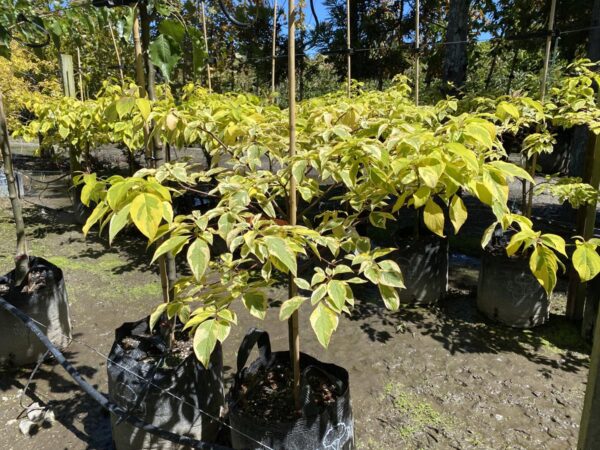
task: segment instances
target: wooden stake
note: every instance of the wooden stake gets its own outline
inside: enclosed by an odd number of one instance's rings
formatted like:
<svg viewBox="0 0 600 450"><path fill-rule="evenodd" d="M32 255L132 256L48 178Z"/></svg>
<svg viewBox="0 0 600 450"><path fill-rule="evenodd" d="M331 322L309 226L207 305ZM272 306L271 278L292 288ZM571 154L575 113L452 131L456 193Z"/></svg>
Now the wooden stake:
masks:
<svg viewBox="0 0 600 450"><path fill-rule="evenodd" d="M271 91L273 95L276 91L276 44L277 34L278 4L277 0L274 0L273 24L272 43L272 54L271 56L272 62L271 87Z"/></svg>
<svg viewBox="0 0 600 450"><path fill-rule="evenodd" d="M206 64L208 88L209 92L212 92L211 69L210 63L208 59L209 50L207 34L205 7L204 1L201 2L202 17L203 31L205 44L205 48L207 56L207 64Z"/></svg>
<svg viewBox="0 0 600 450"><path fill-rule="evenodd" d="M548 35L546 41L544 64L540 90L540 101L543 103L545 99L547 84L550 58L553 36L555 18L556 4L556 0L551 0L551 6L548 25ZM530 185L529 196L527 206L526 216L530 218L532 213L533 193L533 187ZM534 178L537 163L538 155L534 154L531 160L530 174Z"/></svg>
<svg viewBox="0 0 600 450"><path fill-rule="evenodd" d="M119 69L119 73L121 85L124 85L124 76L120 53L114 33L112 23L109 17L108 19L108 24L111 37ZM138 39L139 37L139 29L138 30ZM135 33L134 35L134 42L135 40ZM139 22L137 27L139 28ZM136 19L134 17L134 22Z"/></svg>
<svg viewBox="0 0 600 450"><path fill-rule="evenodd" d="M352 48L351 41L351 21L350 0L346 0L346 10L347 32L347 93L349 97L351 95L352 75L351 64L352 60L351 53Z"/></svg>
<svg viewBox="0 0 600 450"><path fill-rule="evenodd" d="M76 50L77 52L77 59L78 67L79 83L80 99L81 101L85 100L84 94L84 90L82 72L82 67L81 63L80 50L78 46Z"/></svg>
<svg viewBox="0 0 600 450"><path fill-rule="evenodd" d="M68 97L76 97L75 83L74 78L73 59L71 55L65 54L60 54L61 62L61 67L63 83L64 95Z"/></svg>
<svg viewBox="0 0 600 450"><path fill-rule="evenodd" d="M0 146L4 163L4 171L7 181L9 197L15 222L17 239L16 243L15 268L15 286L20 286L25 279L29 271L29 263L25 233L25 228L21 204L18 193L12 161L12 155L10 147L8 130L6 117L4 112L2 91L0 93Z"/></svg>
<svg viewBox="0 0 600 450"><path fill-rule="evenodd" d="M296 151L296 67L295 61L296 57L295 39L296 25L296 17L295 0L288 0L288 74L289 96L289 154L290 158L294 158ZM300 410L301 406L300 401L300 350L299 327L299 314L296 310L290 318L288 322L290 351L290 355L293 371L293 388L296 410ZM297 219L297 201L296 182L293 176L290 176L289 201L288 220L290 225L296 225ZM294 281L294 277L290 272L289 283L289 297L292 298L296 296L298 291Z"/></svg>
<svg viewBox="0 0 600 450"><path fill-rule="evenodd" d="M146 95L146 82L145 75L143 54L141 42L140 31L140 27L139 16L136 10L134 14L133 25L133 36L134 46L136 77L136 82L140 90L140 96L145 97Z"/></svg>
<svg viewBox="0 0 600 450"><path fill-rule="evenodd" d="M418 107L419 103L420 74L420 0L415 0L415 48L416 52L415 65L415 103Z"/></svg>

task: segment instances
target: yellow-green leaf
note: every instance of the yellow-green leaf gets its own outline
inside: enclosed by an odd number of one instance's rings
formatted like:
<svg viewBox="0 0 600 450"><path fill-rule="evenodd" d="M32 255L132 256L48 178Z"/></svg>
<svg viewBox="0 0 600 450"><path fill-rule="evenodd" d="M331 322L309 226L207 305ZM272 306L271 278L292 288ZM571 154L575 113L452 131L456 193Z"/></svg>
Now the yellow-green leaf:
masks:
<svg viewBox="0 0 600 450"><path fill-rule="evenodd" d="M260 291L251 291L253 292L248 292L243 295L243 303L250 313L252 315L262 320L265 318L268 306L267 297L265 293Z"/></svg>
<svg viewBox="0 0 600 450"><path fill-rule="evenodd" d="M163 216L163 208L161 199L155 195L147 193L139 193L133 200L131 204L130 214L133 222L143 235L144 234L147 238L151 239L155 236Z"/></svg>
<svg viewBox="0 0 600 450"><path fill-rule="evenodd" d="M542 246L539 246L534 249L530 258L530 268L532 272L549 296L553 292L557 279L556 273L558 269L558 264L556 255L549 249Z"/></svg>
<svg viewBox="0 0 600 450"><path fill-rule="evenodd" d="M583 244L578 244L576 250L574 251L572 259L573 265L579 275L581 280L584 282L588 281L596 277L600 271L600 257L597 252L595 246L585 243Z"/></svg>
<svg viewBox="0 0 600 450"><path fill-rule="evenodd" d="M161 256L170 251L176 249L180 250L184 243L188 242L189 236L184 236L178 235L180 236L174 236L164 241L156 250L153 256L151 263L155 261Z"/></svg>
<svg viewBox="0 0 600 450"><path fill-rule="evenodd" d="M434 200L430 198L427 202L424 209L423 216L424 222L428 229L439 236L444 237L444 223L445 221L443 212L441 208Z"/></svg>
<svg viewBox="0 0 600 450"><path fill-rule="evenodd" d="M210 261L210 250L207 242L202 239L198 238L189 246L187 254L187 262L196 280L200 281L206 270Z"/></svg>
<svg viewBox="0 0 600 450"><path fill-rule="evenodd" d="M450 203L449 215L455 231L455 233L458 233L460 229L465 222L468 215L467 210L462 199L458 195L454 195Z"/></svg>
<svg viewBox="0 0 600 450"><path fill-rule="evenodd" d="M298 310L303 303L307 300L307 297L299 296L294 297L287 300L281 305L279 317L282 321L288 320L296 310Z"/></svg>
<svg viewBox="0 0 600 450"><path fill-rule="evenodd" d="M117 234L127 225L131 204L127 204L120 210L112 216L110 221L109 228L109 244L111 244Z"/></svg>
<svg viewBox="0 0 600 450"><path fill-rule="evenodd" d="M337 328L339 322L339 318L337 314L322 302L317 305L310 317L310 323L321 345L326 348L328 347L332 334Z"/></svg>
<svg viewBox="0 0 600 450"><path fill-rule="evenodd" d="M337 312L341 312L346 300L346 283L338 280L331 280L327 285L327 292Z"/></svg>
<svg viewBox="0 0 600 450"><path fill-rule="evenodd" d="M137 106L144 121L148 121L147 120L151 112L151 105L150 101L146 98L139 98L135 100L136 106Z"/></svg>
<svg viewBox="0 0 600 450"><path fill-rule="evenodd" d="M267 246L269 253L274 256L295 276L297 275L297 263L295 255L290 248L284 239L273 236L268 236L263 239Z"/></svg>

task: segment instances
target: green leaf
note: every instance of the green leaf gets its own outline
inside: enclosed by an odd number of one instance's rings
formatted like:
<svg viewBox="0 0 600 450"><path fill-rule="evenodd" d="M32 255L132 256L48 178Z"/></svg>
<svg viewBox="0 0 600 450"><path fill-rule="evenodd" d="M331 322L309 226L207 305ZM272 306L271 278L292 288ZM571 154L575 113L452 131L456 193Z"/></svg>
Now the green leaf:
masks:
<svg viewBox="0 0 600 450"><path fill-rule="evenodd" d="M248 292L243 295L243 302L245 306L248 310L252 316L256 317L262 320L265 318L268 306L267 296L264 292L258 291L251 291L253 292Z"/></svg>
<svg viewBox="0 0 600 450"><path fill-rule="evenodd" d="M430 197L431 191L431 189L425 186L421 186L413 195L414 205L415 208L419 208L425 204Z"/></svg>
<svg viewBox="0 0 600 450"><path fill-rule="evenodd" d="M346 300L346 283L338 280L331 280L327 285L327 292L335 307L337 312L341 312L342 309L345 304Z"/></svg>
<svg viewBox="0 0 600 450"><path fill-rule="evenodd" d="M520 178L528 181L532 183L536 183L531 176L527 171L520 167L514 164L503 161L493 161L489 164L501 170L505 174L514 177Z"/></svg>
<svg viewBox="0 0 600 450"><path fill-rule="evenodd" d="M108 210L108 207L103 203L99 203L91 213L82 229L84 236L86 236L93 225L101 219Z"/></svg>
<svg viewBox="0 0 600 450"><path fill-rule="evenodd" d="M492 137L486 127L480 124L476 123L470 123L465 126L465 134L481 144L488 149L491 149L493 145Z"/></svg>
<svg viewBox="0 0 600 450"><path fill-rule="evenodd" d="M427 202L425 206L423 216L424 222L428 229L441 237L444 237L444 223L445 221L443 212L441 208L434 200L430 198Z"/></svg>
<svg viewBox="0 0 600 450"><path fill-rule="evenodd" d="M383 300L386 307L392 311L398 310L400 305L400 299L396 288L380 284L378 287Z"/></svg>
<svg viewBox="0 0 600 450"><path fill-rule="evenodd" d="M267 247L270 255L274 255L295 277L297 274L297 264L296 257L284 239L273 236L268 236L263 239Z"/></svg>
<svg viewBox="0 0 600 450"><path fill-rule="evenodd" d="M310 323L321 345L326 348L328 347L332 334L337 328L339 321L339 316L322 302L317 305L310 317Z"/></svg>
<svg viewBox="0 0 600 450"><path fill-rule="evenodd" d="M418 172L420 177L427 187L434 189L437 185L438 181L443 171L443 164L439 163L433 163L433 161L430 165L424 166L418 168ZM427 161L431 162L431 158L428 158Z"/></svg>
<svg viewBox="0 0 600 450"><path fill-rule="evenodd" d="M171 74L180 57L171 47L171 41L163 35L159 35L149 46L149 55L152 63L159 68L168 83L171 81Z"/></svg>
<svg viewBox="0 0 600 450"><path fill-rule="evenodd" d="M306 160L301 160L295 162L292 167L292 173L295 180L299 183L303 180L304 176L304 173L308 164Z"/></svg>
<svg viewBox="0 0 600 450"><path fill-rule="evenodd" d="M175 42L180 42L184 39L185 33L185 29L183 25L178 21L169 19L165 19L160 22L158 26L158 29L161 34L166 35L172 37Z"/></svg>
<svg viewBox="0 0 600 450"><path fill-rule="evenodd" d="M279 317L282 322L289 319L295 311L299 309L302 304L309 298L301 296L295 296L288 300L287 300L281 305Z"/></svg>
<svg viewBox="0 0 600 450"><path fill-rule="evenodd" d="M154 194L144 193L140 193L135 197L131 203L130 215L133 222L140 231L143 234L149 239L153 239L162 220L163 212L162 200Z"/></svg>
<svg viewBox="0 0 600 450"><path fill-rule="evenodd" d="M450 219L453 225L456 234L460 229L467 219L468 215L466 208L463 201L458 195L454 195L450 203L449 213Z"/></svg>
<svg viewBox="0 0 600 450"><path fill-rule="evenodd" d="M300 289L309 290L310 290L311 286L310 283L302 278L297 278L294 278L294 282Z"/></svg>
<svg viewBox="0 0 600 450"><path fill-rule="evenodd" d="M168 305L168 303L163 303L158 306L150 316L149 322L149 326L151 332L160 318L165 311Z"/></svg>
<svg viewBox="0 0 600 450"><path fill-rule="evenodd" d="M128 221L131 204L127 204L120 210L112 216L110 221L109 228L109 244L111 244L117 234L127 225Z"/></svg>
<svg viewBox="0 0 600 450"><path fill-rule="evenodd" d="M133 97L122 97L117 101L116 105L116 109L119 119L122 119L123 117L131 112L136 103L136 99Z"/></svg>
<svg viewBox="0 0 600 450"><path fill-rule="evenodd" d="M520 116L519 110L513 105L505 101L503 101L498 104L496 111L496 115L502 120L504 120L510 116L515 119L518 119Z"/></svg>
<svg viewBox="0 0 600 450"><path fill-rule="evenodd" d="M156 250L151 261L151 264L158 259L158 258L166 253L178 248L180 249L188 240L190 236L183 236L173 236L163 242Z"/></svg>
<svg viewBox="0 0 600 450"><path fill-rule="evenodd" d="M198 238L189 246L187 254L187 262L196 280L199 282L204 274L210 261L210 250L207 242L202 239Z"/></svg>
<svg viewBox="0 0 600 450"><path fill-rule="evenodd" d="M582 244L578 243L576 249L573 254L572 261L574 267L578 273L581 281L586 282L596 277L600 271L600 257L597 252L595 246L587 243Z"/></svg>

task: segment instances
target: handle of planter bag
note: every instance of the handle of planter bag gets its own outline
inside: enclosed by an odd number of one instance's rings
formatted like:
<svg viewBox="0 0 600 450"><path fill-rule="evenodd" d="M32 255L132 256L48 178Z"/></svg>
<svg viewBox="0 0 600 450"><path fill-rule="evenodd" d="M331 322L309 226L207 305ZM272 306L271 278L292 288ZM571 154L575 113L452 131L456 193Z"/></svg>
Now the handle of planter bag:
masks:
<svg viewBox="0 0 600 450"><path fill-rule="evenodd" d="M329 373L320 367L313 365L307 367L302 371L301 378L301 389L300 396L302 404L301 410L308 416L310 413L310 394L312 389L308 381L308 376L310 372L318 372L325 377L335 386L337 391L336 394L339 396L343 394L343 388L344 386L342 380Z"/></svg>
<svg viewBox="0 0 600 450"><path fill-rule="evenodd" d="M246 364L251 352L255 345L258 345L259 359L262 365L266 366L271 358L271 345L269 335L266 331L255 328L251 328L245 336L238 350L237 363L237 373L240 374Z"/></svg>

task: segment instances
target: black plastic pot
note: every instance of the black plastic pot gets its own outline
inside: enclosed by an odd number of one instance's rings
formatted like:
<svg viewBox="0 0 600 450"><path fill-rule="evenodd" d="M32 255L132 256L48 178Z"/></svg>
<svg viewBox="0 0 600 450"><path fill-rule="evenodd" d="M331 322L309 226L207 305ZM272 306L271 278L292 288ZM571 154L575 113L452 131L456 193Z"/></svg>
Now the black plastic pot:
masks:
<svg viewBox="0 0 600 450"><path fill-rule="evenodd" d="M219 423L211 418L219 418L221 409L224 404L222 351L219 344L214 351L208 368L203 368L193 353L174 367L165 367L164 362L168 350L162 337L149 333L148 318L137 322L126 323L116 330L115 341L110 353L107 369L108 373L109 400L127 410L132 415L144 421L169 432L209 442L215 439L219 430ZM128 423L120 423L114 414L111 418L113 440L117 450L180 449L178 445L137 428Z"/></svg>
<svg viewBox="0 0 600 450"><path fill-rule="evenodd" d="M556 140L552 153L541 153L538 158L537 164L538 164L542 173L547 174L556 174L554 173L566 174L568 170L573 132L573 129L558 129L555 136Z"/></svg>
<svg viewBox="0 0 600 450"><path fill-rule="evenodd" d="M264 449L259 443L274 449L349 450L354 448L354 427L349 388L349 376L346 370L338 366L321 362L311 356L301 353L300 364L302 375L301 396L303 400L302 416L293 422L265 423L255 416L245 414L242 406L244 395L241 388L244 380L262 369L268 369L278 365L290 364L289 352L272 352L268 332L252 328L245 337L238 352L237 371L229 400L229 416L232 429L232 445L235 450ZM310 387L306 380L312 370L328 378L336 387L337 393L335 401L322 409L310 405ZM244 367L252 349L258 344L259 356L248 368Z"/></svg>
<svg viewBox="0 0 600 450"><path fill-rule="evenodd" d="M10 290L3 295L6 300L40 324L40 327L55 346L63 350L69 343L71 336L71 326L67 294L62 271L56 266L41 258L30 257L30 273L41 275L42 285L30 293L22 292L24 286L12 286L16 272L12 271L2 278L3 284L10 286ZM38 338L20 321L5 311L0 311L0 365L10 365L19 366L34 363L48 351Z"/></svg>
<svg viewBox="0 0 600 450"><path fill-rule="evenodd" d="M587 283L587 287L585 307L582 326L582 335L588 342L592 343L598 314L598 310L600 307L600 276L596 276L595 278Z"/></svg>
<svg viewBox="0 0 600 450"><path fill-rule="evenodd" d="M544 289L530 271L528 258L510 258L504 254L498 255L485 251L483 255L478 285L477 304L479 311L489 318L509 326L519 328L530 328L545 323L549 317L549 299Z"/></svg>
<svg viewBox="0 0 600 450"><path fill-rule="evenodd" d="M388 258L395 260L400 267L406 288L400 291L400 296L402 303L409 304L428 305L436 303L447 293L448 285L448 269L449 265L448 240L429 235L414 239L399 239L396 244L398 249L389 255Z"/></svg>

